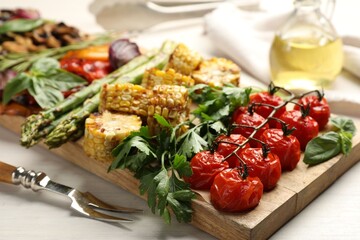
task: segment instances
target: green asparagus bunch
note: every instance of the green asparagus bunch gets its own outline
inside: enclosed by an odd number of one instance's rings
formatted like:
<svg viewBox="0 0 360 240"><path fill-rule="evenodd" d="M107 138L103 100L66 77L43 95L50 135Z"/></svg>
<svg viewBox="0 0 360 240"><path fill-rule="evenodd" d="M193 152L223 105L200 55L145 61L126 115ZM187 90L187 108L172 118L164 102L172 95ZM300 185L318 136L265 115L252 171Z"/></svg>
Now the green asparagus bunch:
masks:
<svg viewBox="0 0 360 240"><path fill-rule="evenodd" d="M92 84L76 93L58 104L57 106L28 117L22 126L21 139L21 144L26 147L30 147L39 142L42 138L46 138L45 143L51 148L58 147L82 133L85 119L93 112L97 110L100 101L99 94L102 84L121 83L128 82L135 83L139 83L145 70L153 67L162 68L167 62L170 55L177 45L170 41L166 41L157 53L152 52L135 58L127 64L100 80L94 81Z"/></svg>

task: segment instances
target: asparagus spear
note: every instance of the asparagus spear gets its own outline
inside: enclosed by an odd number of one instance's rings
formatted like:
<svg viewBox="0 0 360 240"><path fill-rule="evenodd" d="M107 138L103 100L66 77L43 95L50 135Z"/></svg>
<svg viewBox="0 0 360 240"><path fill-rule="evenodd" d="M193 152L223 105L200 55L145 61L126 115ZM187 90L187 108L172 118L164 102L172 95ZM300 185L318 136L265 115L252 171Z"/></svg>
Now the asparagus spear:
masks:
<svg viewBox="0 0 360 240"><path fill-rule="evenodd" d="M20 141L22 145L26 147L30 147L35 144L38 140L40 132L58 118L69 111L76 108L82 104L86 99L93 96L99 92L102 84L114 82L117 78L152 59L154 56L154 52L150 52L149 54L139 56L135 58L127 64L110 74L106 77L100 80L95 81L94 80L92 84L69 97L64 100L54 107L47 110L42 111L37 114L29 116L26 120L21 129L21 137Z"/></svg>
<svg viewBox="0 0 360 240"><path fill-rule="evenodd" d="M71 115L56 126L56 127L46 138L45 143L51 148L58 147L67 142L74 134L78 133L79 129L82 127L85 120L91 113L97 110L100 100L100 92L93 97L85 102L81 110ZM159 53L151 60L147 63L138 67L132 71L125 74L114 82L119 83L130 82L135 83L140 83L141 79L145 70L155 67L160 68L164 67L168 60L168 58L175 48L175 43L168 41L163 44L163 45Z"/></svg>

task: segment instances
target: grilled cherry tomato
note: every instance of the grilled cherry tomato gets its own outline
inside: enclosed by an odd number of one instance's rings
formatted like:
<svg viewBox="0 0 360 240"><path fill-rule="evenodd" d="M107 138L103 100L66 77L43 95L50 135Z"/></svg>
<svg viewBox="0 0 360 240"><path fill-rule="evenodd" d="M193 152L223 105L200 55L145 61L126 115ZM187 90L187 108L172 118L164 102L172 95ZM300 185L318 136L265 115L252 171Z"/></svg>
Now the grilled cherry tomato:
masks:
<svg viewBox="0 0 360 240"><path fill-rule="evenodd" d="M61 67L67 71L68 71L83 77L90 83L94 80L102 78L109 74L111 71L111 67L109 61L92 60L88 59L74 58L65 58L60 61Z"/></svg>
<svg viewBox="0 0 360 240"><path fill-rule="evenodd" d="M270 147L270 151L278 156L280 160L282 172L286 170L290 171L294 169L298 163L301 155L300 144L297 138L291 135L285 136L282 130L273 128L274 129L268 129L264 131L260 139L262 141Z"/></svg>
<svg viewBox="0 0 360 240"><path fill-rule="evenodd" d="M228 212L239 212L249 210L257 206L262 196L263 192L263 185L258 177L246 177L244 180L241 176L238 169L227 169L219 173L215 178L210 190L210 195L211 201L214 207L218 210Z"/></svg>
<svg viewBox="0 0 360 240"><path fill-rule="evenodd" d="M249 175L251 177L259 177L264 187L264 190L267 191L273 189L276 185L281 175L281 164L278 156L272 153L268 153L265 158L261 148L248 148L241 151L240 158L244 161L247 166Z"/></svg>
<svg viewBox="0 0 360 240"><path fill-rule="evenodd" d="M319 128L318 124L312 117L308 116L303 117L301 111L296 110L292 110L290 111L285 111L283 115L281 115L279 119L283 120L287 125L288 123L288 127L291 128L295 127L296 129L292 133L292 135L296 137L300 143L301 150L304 151L308 142L312 139L317 136L319 132ZM277 128L281 128L282 127L280 123L277 123Z"/></svg>
<svg viewBox="0 0 360 240"><path fill-rule="evenodd" d="M319 130L323 130L327 123L328 123L330 116L330 108L328 104L326 99L324 97L319 100L318 96L310 95L299 99L298 103L303 105L305 108L310 105L310 109L309 116L310 116L316 120L319 126ZM295 105L294 109L296 110L300 110L300 106L296 105Z"/></svg>
<svg viewBox="0 0 360 240"><path fill-rule="evenodd" d="M196 154L191 160L190 164L193 174L189 178L185 178L186 182L190 183L191 188L195 189L204 190L209 190L211 186L216 175L223 170L228 168L229 166L228 162L224 161L224 157L216 152L212 153L209 151L203 151Z"/></svg>
<svg viewBox="0 0 360 240"><path fill-rule="evenodd" d="M234 116L234 124L239 124L244 126L240 126L235 128L232 132L234 134L240 134L247 138L252 134L254 130L252 127L256 127L263 123L265 120L263 117L256 113L250 114L247 110L246 112L238 114L237 116ZM260 128L254 136L254 138L258 139L262 135L263 131L269 128L269 126L267 123L261 128ZM252 147L253 147L257 146L257 142L253 140L248 141ZM246 126L250 126L248 127L244 127Z"/></svg>
<svg viewBox="0 0 360 240"><path fill-rule="evenodd" d="M242 106L240 107L239 107L233 112L231 120L233 124L234 123L236 119L239 115L247 112L247 107Z"/></svg>
<svg viewBox="0 0 360 240"><path fill-rule="evenodd" d="M228 136L224 135L220 135L215 141L219 143L218 144L216 152L217 152L226 158L229 155L235 151L237 147L245 141L246 141L246 138L240 134L231 134ZM233 155L225 160L229 163L229 167L233 168L239 166L240 164L238 158L234 155ZM239 154L243 148L248 148L250 147L249 143L246 143L242 148L237 151L237 154Z"/></svg>
<svg viewBox="0 0 360 240"><path fill-rule="evenodd" d="M261 103L274 106L278 106L284 103L284 101L278 96L271 94L268 92L259 92L261 93L257 93L250 95L250 99L249 104L256 103ZM260 106L256 105L254 108L255 112L260 115L264 118L267 118L273 110L273 108L269 106ZM285 107L282 107L278 109L274 115L274 117L278 117L282 115L285 111ZM275 127L276 125L276 120L274 120L270 119L268 123L270 127Z"/></svg>

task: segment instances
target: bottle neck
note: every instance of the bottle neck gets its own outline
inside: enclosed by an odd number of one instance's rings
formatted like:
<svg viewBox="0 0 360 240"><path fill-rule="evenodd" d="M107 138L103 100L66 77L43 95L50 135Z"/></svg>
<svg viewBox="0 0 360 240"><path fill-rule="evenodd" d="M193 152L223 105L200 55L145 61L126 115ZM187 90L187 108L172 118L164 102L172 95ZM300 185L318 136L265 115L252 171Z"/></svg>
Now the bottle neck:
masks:
<svg viewBox="0 0 360 240"><path fill-rule="evenodd" d="M294 3L294 5L297 11L302 12L309 12L317 10L320 8L321 2L320 0L295 0Z"/></svg>

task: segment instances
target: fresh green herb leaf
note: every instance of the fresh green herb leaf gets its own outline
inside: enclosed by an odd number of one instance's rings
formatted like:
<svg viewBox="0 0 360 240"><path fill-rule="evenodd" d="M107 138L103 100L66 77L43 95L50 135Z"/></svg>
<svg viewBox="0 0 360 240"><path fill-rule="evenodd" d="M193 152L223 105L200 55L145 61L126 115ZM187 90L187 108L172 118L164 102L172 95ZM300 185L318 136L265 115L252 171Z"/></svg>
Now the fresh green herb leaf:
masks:
<svg viewBox="0 0 360 240"><path fill-rule="evenodd" d="M113 149L112 154L112 155L116 157L114 161L112 163L109 170L113 170L117 168L125 169L131 165L133 170L135 169L139 169L141 168L141 164L138 166L134 166L134 162L129 160L131 160L134 158L129 158L133 153L135 150L135 154L141 152L145 154L145 156L154 157L156 156L153 149L152 148L147 141L147 140L139 136L133 136L129 138L127 138L119 145L115 148ZM143 155L139 160L143 160L141 162L145 160L146 159Z"/></svg>
<svg viewBox="0 0 360 240"><path fill-rule="evenodd" d="M201 151L205 148L208 147L208 143L197 133L197 128L193 128L191 129L190 129L184 134L179 138L178 142L181 142L180 146L176 154L183 155L189 158L195 154Z"/></svg>
<svg viewBox="0 0 360 240"><path fill-rule="evenodd" d="M199 84L201 85L196 85L189 90L190 96L193 101L199 103L199 107L193 111L193 114L201 119L205 116L205 120L221 120L227 123L228 116L234 111L237 107L246 105L249 101L249 96L251 92L251 88L240 88L230 85L226 86L221 89L208 86L209 85Z"/></svg>
<svg viewBox="0 0 360 240"><path fill-rule="evenodd" d="M161 168L163 169L154 177L154 181L157 185L156 190L156 194L160 197L158 198L162 198L166 197L169 191L169 177L166 169L165 168Z"/></svg>
<svg viewBox="0 0 360 240"><path fill-rule="evenodd" d="M356 131L356 128L354 123L351 119L342 117L338 117L334 118L331 118L331 123L336 127L337 132L332 131L324 134L311 140L308 144L305 150L304 157L303 161L307 164L312 165L320 163L328 160L340 153L347 155L351 151L352 145L352 138Z"/></svg>
<svg viewBox="0 0 360 240"><path fill-rule="evenodd" d="M87 83L86 80L85 80L77 75L74 74L66 71L62 69L56 69L54 74L47 77L50 81L47 81L47 85L51 86L61 91L66 91L79 86L83 85Z"/></svg>
<svg viewBox="0 0 360 240"><path fill-rule="evenodd" d="M307 144L303 159L304 163L311 165L319 164L320 163L328 160L340 153L341 149L341 140L339 134L335 132L328 132L321 136L317 137L313 139Z"/></svg>
<svg viewBox="0 0 360 240"><path fill-rule="evenodd" d="M13 96L29 88L32 84L32 82L31 77L24 73L19 73L19 74L10 80L9 81L6 85L3 91L3 100L2 98L3 104L7 104L11 99Z"/></svg>
<svg viewBox="0 0 360 240"><path fill-rule="evenodd" d="M151 187L152 186L154 177L159 173L157 172L150 172L141 177L140 185L139 190L140 190L140 194L143 195L147 192L148 192Z"/></svg>
<svg viewBox="0 0 360 240"><path fill-rule="evenodd" d="M192 211L190 203L190 200L187 199L186 201L179 201L178 199L174 198L173 194L169 194L167 197L167 201L174 213L178 222L190 222L192 217Z"/></svg>
<svg viewBox="0 0 360 240"><path fill-rule="evenodd" d="M184 155L180 155L176 154L174 158L173 164L173 168L177 171L180 177L186 176L188 177L192 175L192 170L189 163Z"/></svg>
<svg viewBox="0 0 360 240"><path fill-rule="evenodd" d="M169 208L171 208L179 222L187 222L191 221L191 217L192 211L190 205L191 200L194 198L195 194L191 190L187 189L183 189L186 184L178 179L174 173L169 176L167 170L163 167L161 170L144 176L141 178L140 191L141 194L145 194L147 191L148 197L148 205L153 213L158 212L160 216L162 216L166 223L171 223L171 218ZM180 188L182 190L177 190Z"/></svg>
<svg viewBox="0 0 360 240"><path fill-rule="evenodd" d="M172 127L168 121L162 116L158 114L155 114L154 117L160 125L161 125L168 128L172 128Z"/></svg>
<svg viewBox="0 0 360 240"><path fill-rule="evenodd" d="M171 193L172 197L177 200L182 201L188 201L186 200L191 199L195 197L195 196L194 192L187 190L181 190Z"/></svg>
<svg viewBox="0 0 360 240"><path fill-rule="evenodd" d="M32 84L29 88L28 90L31 96L35 97L34 98L41 108L46 109L54 106L59 102L63 100L64 98L61 92L57 89L51 87L45 86L47 87L44 86L42 81L38 82L39 80L33 77L32 80Z"/></svg>
<svg viewBox="0 0 360 240"><path fill-rule="evenodd" d="M188 184L178 178L185 176L190 176L192 172L191 168L186 156L178 154L176 150L178 150L176 132L180 125L173 127L161 116L156 116L157 120L163 127L158 135L153 137L149 137L148 127L142 127L139 132L133 132L119 145L114 149L112 153L116 157L109 169L110 170L118 168L126 168L135 173L135 177L140 178L140 193L143 194L147 193L148 199L147 198L148 205L153 213L156 213L163 217L165 222L171 222L170 212L173 211L178 221L190 221L192 212L190 203L194 195L190 189ZM184 192L184 196L180 198L178 191Z"/></svg>
<svg viewBox="0 0 360 240"><path fill-rule="evenodd" d="M16 77L9 81L4 90L4 94L3 101L5 104L9 102L14 95L26 89L34 98L41 108L46 109L55 106L56 104L64 99L62 92L87 83L85 80L78 76L69 72L59 69L60 65L57 60L50 58L43 58L34 63L29 72L30 73L21 73Z"/></svg>
<svg viewBox="0 0 360 240"><path fill-rule="evenodd" d="M9 32L25 32L30 31L44 24L46 20L42 19L13 19L15 20L11 20L7 21L1 25L0 26L0 34L3 34Z"/></svg>
<svg viewBox="0 0 360 240"><path fill-rule="evenodd" d="M356 128L354 123L351 119L343 117L335 117L330 119L332 125L336 127L338 130L342 130L343 131L352 133L354 135L356 131Z"/></svg>
<svg viewBox="0 0 360 240"><path fill-rule="evenodd" d="M353 134L350 132L344 131L340 131L339 134L341 141L341 152L346 155L348 155L350 153L352 146L352 140Z"/></svg>
<svg viewBox="0 0 360 240"><path fill-rule="evenodd" d="M176 174L172 173L170 179L170 191L167 197L167 201L173 211L174 212L178 222L190 222L192 217L191 200L195 197L195 193L193 192L189 189L189 185L183 181L177 178Z"/></svg>
<svg viewBox="0 0 360 240"><path fill-rule="evenodd" d="M60 68L60 64L56 59L52 58L42 58L35 62L30 69L30 73L35 76L53 75L56 74L56 69L58 69Z"/></svg>
<svg viewBox="0 0 360 240"><path fill-rule="evenodd" d="M216 133L217 136L218 134L226 132L226 128L222 122L220 121L216 121L209 124L210 129L214 130Z"/></svg>
<svg viewBox="0 0 360 240"><path fill-rule="evenodd" d="M144 186L142 187L147 187L146 191L148 195L147 197L147 201L148 205L152 212L153 213L155 214L156 209L157 199L156 192L157 184L154 180L155 178L162 170L158 171L160 172L156 172L153 174L149 174L144 176L146 177L140 179L141 183L140 188L142 184ZM144 180L147 180L148 182L149 183L145 183ZM150 179L148 178L153 177Z"/></svg>

